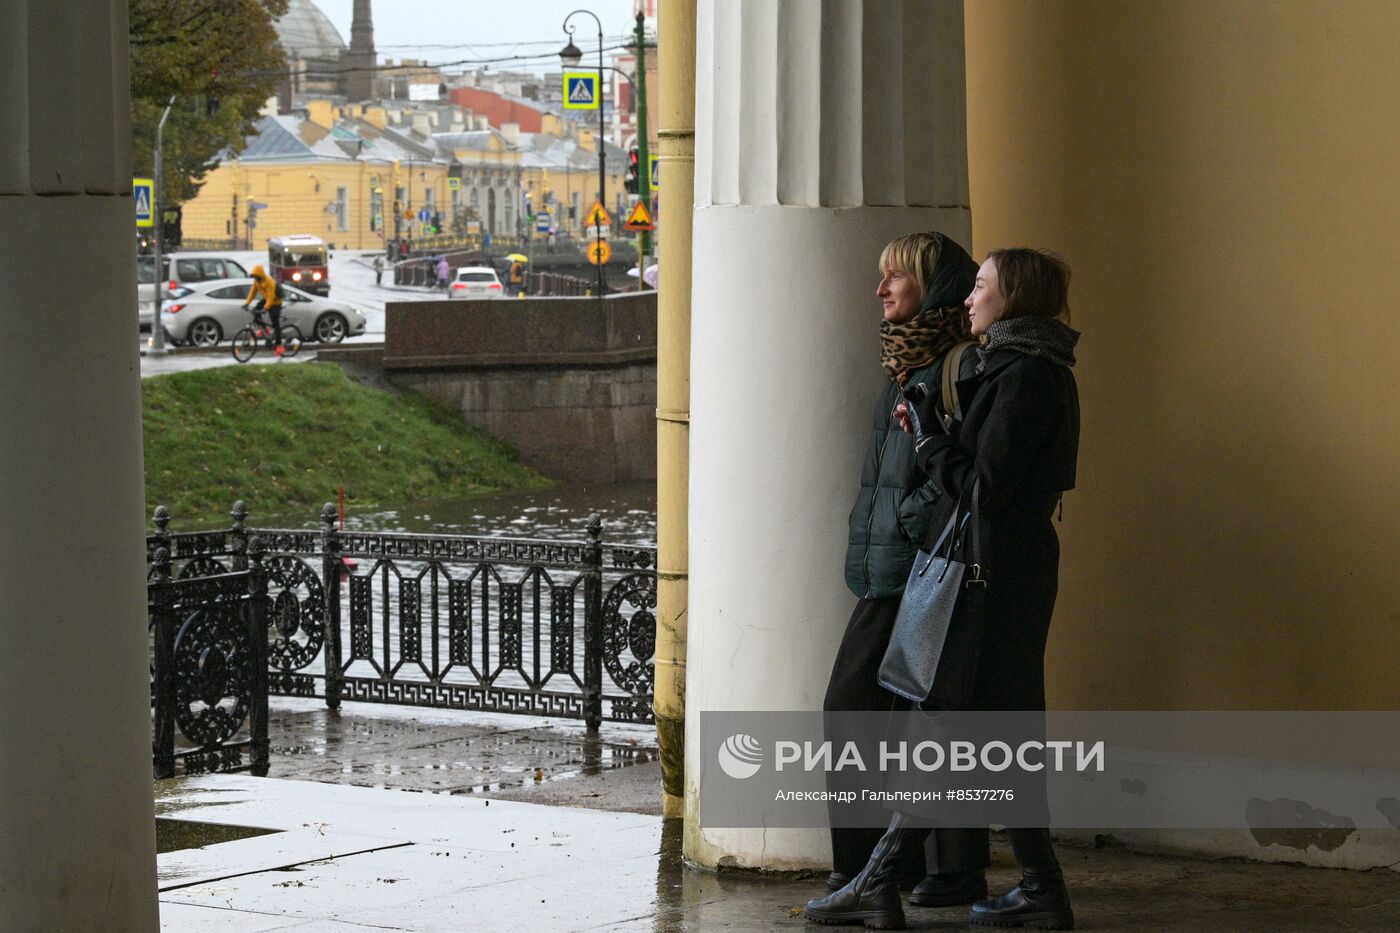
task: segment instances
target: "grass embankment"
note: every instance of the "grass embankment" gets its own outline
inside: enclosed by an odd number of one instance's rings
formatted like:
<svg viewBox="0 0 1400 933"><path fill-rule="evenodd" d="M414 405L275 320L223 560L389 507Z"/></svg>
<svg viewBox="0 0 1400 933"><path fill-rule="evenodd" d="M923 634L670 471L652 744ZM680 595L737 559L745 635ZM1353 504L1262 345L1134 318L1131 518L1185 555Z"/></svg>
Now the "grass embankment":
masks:
<svg viewBox="0 0 1400 933"><path fill-rule="evenodd" d="M416 395L390 395L352 382L337 365L309 363L280 366L229 367L159 376L142 380L147 516L158 503L169 506L177 528L223 523L234 500L243 499L253 517L304 511L310 523L323 503L336 500L338 486L345 485L347 501L360 505L387 505L458 497L495 490L545 485L548 481L518 463L509 447L462 422L458 416Z"/></svg>

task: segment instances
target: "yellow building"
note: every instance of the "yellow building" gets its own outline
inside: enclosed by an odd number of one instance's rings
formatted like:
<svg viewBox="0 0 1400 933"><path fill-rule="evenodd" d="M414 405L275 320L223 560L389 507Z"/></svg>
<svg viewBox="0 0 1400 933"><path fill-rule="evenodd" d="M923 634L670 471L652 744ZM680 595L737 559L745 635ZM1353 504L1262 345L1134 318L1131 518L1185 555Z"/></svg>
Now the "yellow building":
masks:
<svg viewBox="0 0 1400 933"><path fill-rule="evenodd" d="M525 217L548 209L555 234L584 237L584 220L599 190L596 131L546 113L543 132L522 134L513 123L497 129L486 126L485 118L452 105L400 101L349 105L313 99L302 113L264 117L243 151L211 171L197 197L183 206L185 243L202 246L233 242L256 250L271 236L312 233L341 248L377 249L399 238L417 240L435 233L544 236ZM606 208L619 228L629 202L623 188L627 153L606 143Z"/></svg>
<svg viewBox="0 0 1400 933"><path fill-rule="evenodd" d="M549 210L556 234L582 237L585 218L597 196L599 173L595 130L580 127L576 129L576 139L564 135L562 121L558 133L519 134L524 195L533 213ZM623 185L626 168L626 153L610 143L605 143L606 209L610 212L614 228L619 228L625 219L628 201Z"/></svg>

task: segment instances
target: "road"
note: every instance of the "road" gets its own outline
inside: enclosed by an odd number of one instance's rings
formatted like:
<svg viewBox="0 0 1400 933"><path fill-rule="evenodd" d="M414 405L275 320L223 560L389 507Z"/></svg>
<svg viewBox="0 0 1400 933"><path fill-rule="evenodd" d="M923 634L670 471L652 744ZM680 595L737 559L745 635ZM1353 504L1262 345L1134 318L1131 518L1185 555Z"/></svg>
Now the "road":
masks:
<svg viewBox="0 0 1400 933"><path fill-rule="evenodd" d="M392 272L387 267L384 274L385 286L376 286L374 269L369 265L374 253L349 250L335 250L330 261L331 298L352 303L364 312L367 319L366 330L363 335L347 339L346 344L383 342L385 327L385 302L390 301L417 301L438 298L440 294L418 289L399 289L386 286L392 279ZM144 376L238 364L232 357L229 345L225 342L215 351L194 354L184 353L162 357L142 355L140 373ZM235 260L249 270L256 264L266 264L266 253L257 251L229 251L205 255L220 255ZM277 358L269 354L259 354L251 364L266 364L278 362ZM302 352L295 361L304 361L315 357L314 352ZM148 346L148 338L144 334L139 340L144 351Z"/></svg>

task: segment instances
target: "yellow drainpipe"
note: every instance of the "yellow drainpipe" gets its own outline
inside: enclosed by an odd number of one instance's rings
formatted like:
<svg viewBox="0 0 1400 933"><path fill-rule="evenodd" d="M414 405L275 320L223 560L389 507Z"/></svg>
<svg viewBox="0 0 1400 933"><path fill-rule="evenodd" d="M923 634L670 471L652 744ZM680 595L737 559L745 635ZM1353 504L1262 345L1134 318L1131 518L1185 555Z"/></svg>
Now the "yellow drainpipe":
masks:
<svg viewBox="0 0 1400 933"><path fill-rule="evenodd" d="M664 200L664 220L659 236L657 421L658 595L654 705L663 776L663 815L681 818L684 807L684 742L688 580L689 365L690 345L692 216L694 181L694 125L696 0L667 0L658 11L659 93L658 105L659 197Z"/></svg>

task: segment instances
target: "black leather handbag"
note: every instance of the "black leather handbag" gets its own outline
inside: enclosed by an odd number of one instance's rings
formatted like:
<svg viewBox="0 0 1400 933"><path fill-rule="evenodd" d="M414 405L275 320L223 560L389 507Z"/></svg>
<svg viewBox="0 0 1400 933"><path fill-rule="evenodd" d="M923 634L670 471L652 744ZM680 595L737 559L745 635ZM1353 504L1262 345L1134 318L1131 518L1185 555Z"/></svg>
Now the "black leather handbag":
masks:
<svg viewBox="0 0 1400 933"><path fill-rule="evenodd" d="M919 550L908 579L887 648L877 675L878 683L889 691L928 708L958 709L970 692L976 669L982 609L986 586L981 563L982 556L977 505L980 480L974 480L966 504L960 499L931 550Z"/></svg>

